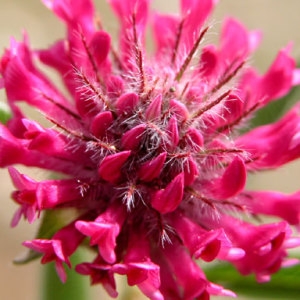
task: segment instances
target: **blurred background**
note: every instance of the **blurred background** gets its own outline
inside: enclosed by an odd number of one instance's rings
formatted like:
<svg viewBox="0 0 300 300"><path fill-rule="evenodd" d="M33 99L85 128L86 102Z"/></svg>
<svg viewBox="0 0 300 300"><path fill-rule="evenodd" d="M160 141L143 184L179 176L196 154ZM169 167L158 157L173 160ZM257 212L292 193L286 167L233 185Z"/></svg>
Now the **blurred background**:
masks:
<svg viewBox="0 0 300 300"><path fill-rule="evenodd" d="M278 50L292 41L294 45L293 56L300 61L300 21L299 17L300 7L300 0L279 1L269 0L246 0L242 1L230 0L221 0L211 19L211 23L216 25L207 38L215 40L223 19L227 16L233 16L240 20L250 29L260 29L263 33L263 39L262 44L253 58L253 63L262 71L266 69L274 58ZM21 246L22 241L33 238L38 224L29 225L21 221L18 227L11 229L10 222L16 206L9 198L13 188L8 177L6 170L0 170L0 189L1 193L0 228L0 300L39 300L39 284L41 267L37 261L24 266L17 266L12 263L13 259L23 254L25 249ZM28 32L32 47L37 48L46 47L53 43L56 39L64 36L64 27L42 4L40 0L0 0L0 46L2 54L4 48L8 46L10 37L15 37L18 41L22 36L22 30ZM285 192L295 192L299 187L300 163L296 162L274 172L265 172L250 179L250 184L258 189L273 189ZM96 0L96 5L100 16L107 29L117 33L117 25L105 0ZM162 1L153 0L153 7L160 10L176 12L178 8L175 0ZM103 292L102 287L93 287L94 299L109 299ZM34 178L44 177L47 175L38 170L32 170ZM128 298L121 299L145 299L135 292ZM5 95L1 90L0 101L5 101Z"/></svg>

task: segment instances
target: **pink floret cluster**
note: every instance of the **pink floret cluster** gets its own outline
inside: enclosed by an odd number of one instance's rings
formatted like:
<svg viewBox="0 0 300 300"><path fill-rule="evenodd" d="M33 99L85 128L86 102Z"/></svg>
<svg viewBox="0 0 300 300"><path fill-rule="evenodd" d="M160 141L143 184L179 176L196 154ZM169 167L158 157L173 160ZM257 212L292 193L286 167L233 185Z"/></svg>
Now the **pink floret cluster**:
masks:
<svg viewBox="0 0 300 300"><path fill-rule="evenodd" d="M90 276L92 284L101 283L112 298L118 296L114 274L126 275L130 286L135 285L150 299L206 300L212 295L234 296L233 292L209 281L201 267L202 262L221 260L229 262L243 275L254 274L259 282L266 282L279 268L298 262L288 258L287 249L299 246L300 240L291 228L299 229L300 215L300 193L286 194L275 191L253 191L245 188L248 173L277 168L300 157L300 125L299 106L295 106L283 117L274 123L258 127L247 132L243 130L256 111L288 93L292 87L300 83L300 73L289 53L290 46L281 50L265 74L260 75L247 61L260 42L260 32L247 30L232 17L224 21L218 46L206 42L208 18L216 4L216 0L180 0L180 15L168 15L149 11L150 0L108 0L120 23L119 42L115 45L96 14L92 0L43 0L44 4L67 26L67 36L45 50L31 50L26 33L21 43L12 39L10 46L3 54L0 67L1 85L5 89L12 116L6 124L0 126L0 167L7 167L15 187L11 198L20 205L11 223L14 227L22 217L33 223L43 212L71 210L74 215L53 236L24 242L25 246L42 254L42 263L55 262L58 274L62 281L66 280L65 266L71 267L70 257L82 244L94 250L95 256L93 262L84 262L74 267L78 273ZM60 174L60 178L37 181L18 171L13 165L36 167ZM28 118L18 104L20 100L37 109L50 125L46 126ZM64 85L63 93L41 70L41 64L57 71ZM146 53L145 33L150 23L155 51ZM270 224L264 221L264 215L274 217Z"/></svg>

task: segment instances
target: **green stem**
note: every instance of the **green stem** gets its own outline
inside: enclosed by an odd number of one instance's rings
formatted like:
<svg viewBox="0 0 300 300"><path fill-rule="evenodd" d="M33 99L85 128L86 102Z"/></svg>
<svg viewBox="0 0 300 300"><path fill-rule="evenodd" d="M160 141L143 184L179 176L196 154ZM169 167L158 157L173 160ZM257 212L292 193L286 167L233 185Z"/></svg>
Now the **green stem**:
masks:
<svg viewBox="0 0 300 300"><path fill-rule="evenodd" d="M73 269L66 268L67 274L67 281L64 285L58 277L57 272L56 274L54 263L50 263L44 266L43 267L41 298L43 300L87 300L91 298L90 293L89 282L88 278L75 272L74 267L79 263L83 261L82 257L84 256L83 250L79 250L71 257L71 261Z"/></svg>

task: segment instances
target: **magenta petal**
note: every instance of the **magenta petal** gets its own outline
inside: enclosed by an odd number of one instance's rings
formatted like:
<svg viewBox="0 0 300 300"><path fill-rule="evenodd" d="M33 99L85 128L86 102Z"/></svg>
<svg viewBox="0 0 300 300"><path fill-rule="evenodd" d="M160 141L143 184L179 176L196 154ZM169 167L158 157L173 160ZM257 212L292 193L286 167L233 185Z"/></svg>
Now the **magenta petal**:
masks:
<svg viewBox="0 0 300 300"><path fill-rule="evenodd" d="M160 94L154 98L150 103L145 112L145 116L147 120L154 120L158 118L160 118L161 114L162 104L162 95Z"/></svg>
<svg viewBox="0 0 300 300"><path fill-rule="evenodd" d="M246 173L258 170L276 168L300 157L300 104L296 106L278 121L248 130L252 115L265 105L288 93L294 85L300 84L300 72L290 54L291 46L282 49L266 73L262 74L249 65L249 57L259 44L260 32L250 31L232 17L223 23L220 41L213 44L209 41L210 22L206 22L217 0L179 0L179 14L170 15L155 13L149 23L149 7L152 0L107 0L119 20L119 44L113 45L111 36L95 13L93 0L41 0L65 24L66 36L45 49L31 50L26 33L20 43L13 39L0 60L0 86L6 94L9 112L0 123L0 167L7 167L15 188L10 197L18 206L11 223L14 227L22 217L30 223L51 209L54 225L47 229L47 213L43 228L53 233L49 239L42 238L24 242L25 247L42 254L41 264L53 262L61 280L66 281L65 267L71 267L70 257L82 244L95 252L93 262L83 262L75 268L78 273L89 276L92 284L100 283L112 297L117 297L115 275L125 275L129 285L136 285L146 297L152 300L208 300L211 295L236 296L231 292L208 281L196 259L208 262L221 259L231 264L243 275L254 274L259 282L266 281L281 268L298 262L295 258L288 261L289 249L300 246L300 191L288 195L270 191L245 191ZM36 181L18 172L14 167L19 164L55 173L55 179ZM157 49L149 52L146 46L146 30L152 25ZM34 121L35 116L30 110L38 111L45 120ZM279 223L270 223L266 216L279 218ZM51 70L58 74L59 78L52 78Z"/></svg>
<svg viewBox="0 0 300 300"><path fill-rule="evenodd" d="M128 68L132 68L132 53L136 51L135 44L135 39L137 40L140 46L144 43L145 30L148 17L149 7L149 0L131 0L127 1L119 0L109 0L112 7L119 19L121 24L120 43L120 51L122 55L122 59L123 67ZM134 16L135 30L135 38L133 32L133 18Z"/></svg>
<svg viewBox="0 0 300 300"><path fill-rule="evenodd" d="M130 155L132 151L123 151L118 153L106 156L102 161L100 164L98 171L100 177L107 181L112 183L117 182L121 175L121 169L124 164Z"/></svg>
<svg viewBox="0 0 300 300"><path fill-rule="evenodd" d="M232 262L238 269L244 275L252 273L256 273L256 277L259 282L270 280L270 274L277 272L283 262L283 258L286 254L286 250L284 248L284 242L289 239L291 232L286 222L267 224L256 226L240 221L228 217L223 219L222 224L230 238L234 240L235 245L241 248L245 251L245 256L238 260L232 261Z"/></svg>
<svg viewBox="0 0 300 300"><path fill-rule="evenodd" d="M180 213L178 214L174 213L171 219L171 223L174 228L179 235L184 244L188 249L193 257L197 259L201 258L202 260L210 262L216 258L233 261L239 259L243 257L245 253L241 248L237 248L233 247L232 242L228 238L224 230L220 229L208 230L203 228L196 223L191 220Z"/></svg>
<svg viewBox="0 0 300 300"><path fill-rule="evenodd" d="M203 147L204 140L203 136L201 132L195 128L191 128L193 127L189 128L186 134L185 138L186 142L192 149L199 150Z"/></svg>
<svg viewBox="0 0 300 300"><path fill-rule="evenodd" d="M26 128L26 132L24 132L24 138L30 140L28 147L29 150L36 150L42 153L50 155L57 155L66 156L66 144L70 141L66 141L57 131L50 129L45 129L40 126L36 123L23 118L22 122L25 128Z"/></svg>
<svg viewBox="0 0 300 300"><path fill-rule="evenodd" d="M199 71L201 75L207 77L215 75L217 70L219 57L218 56L216 47L212 45L211 45L204 47L201 54L200 64L200 68Z"/></svg>
<svg viewBox="0 0 300 300"><path fill-rule="evenodd" d="M278 216L293 225L300 225L300 191L289 195L278 192L260 191L248 191L246 195L247 206L256 214L264 214L274 216Z"/></svg>
<svg viewBox="0 0 300 300"><path fill-rule="evenodd" d="M129 285L137 285L140 290L150 299L157 300L161 300L165 299L159 290L160 286L160 267L156 264L151 261L149 251L150 253L150 247L149 242L144 235L139 236L135 233L131 233L129 238L128 249L125 255L123 263L116 264L112 266L112 271L119 274L123 275L127 275L127 280Z"/></svg>
<svg viewBox="0 0 300 300"><path fill-rule="evenodd" d="M151 181L159 176L161 172L166 159L167 153L168 152L163 152L153 159L143 164L138 171L139 177L142 181L150 182Z"/></svg>
<svg viewBox="0 0 300 300"><path fill-rule="evenodd" d="M181 102L177 100L173 99L171 100L170 101L170 107L171 111L175 113L176 117L179 121L185 121L188 119L189 115L189 113L185 105Z"/></svg>
<svg viewBox="0 0 300 300"><path fill-rule="evenodd" d="M169 51L173 56L172 50L173 50L175 46L176 34L176 30L178 30L178 26L180 22L179 18L177 16L169 15L164 15L156 13L153 16L153 32L156 44L157 50L157 54L159 55L160 54L164 55L166 51Z"/></svg>
<svg viewBox="0 0 300 300"><path fill-rule="evenodd" d="M245 185L246 181L246 177L247 175L245 165L243 161L238 157L236 157L228 167L223 175L221 180L222 188L224 189L224 193L223 196L226 197L231 197L235 195L243 189Z"/></svg>
<svg viewBox="0 0 300 300"><path fill-rule="evenodd" d="M82 197L79 187L78 181L73 179L65 180L51 180L39 182L35 182L28 177L20 173L16 170L10 166L9 171L14 184L19 191L13 192L13 197L17 202L21 204L23 208L23 212L25 216L27 215L26 210L30 213L37 211L35 210L49 209L59 205L66 202L77 200L81 199Z"/></svg>
<svg viewBox="0 0 300 300"><path fill-rule="evenodd" d="M128 94L124 94L117 100L116 105L117 110L119 114L123 114L132 113L134 109L138 103L139 102L139 98L137 94L133 93L126 93Z"/></svg>
<svg viewBox="0 0 300 300"><path fill-rule="evenodd" d="M194 45L195 35L203 25L206 20L211 12L214 6L215 0L200 0L202 1L194 0L181 0L181 13L185 22L184 23L184 31L183 40L185 51L189 51L192 47Z"/></svg>
<svg viewBox="0 0 300 300"><path fill-rule="evenodd" d="M107 87L106 85L107 91L107 93L110 95L111 99L115 100L123 94L124 90L124 86L125 82L124 81L120 76L113 75L112 74L107 82Z"/></svg>
<svg viewBox="0 0 300 300"><path fill-rule="evenodd" d="M170 244L168 244L164 247L163 252L164 256L167 261L170 268L169 273L174 274L176 281L176 287L174 288L168 287L173 291L177 286L183 292L182 299L186 299L190 300L199 298L200 300L202 295L203 296L209 297L206 291L209 282L206 278L203 272L191 258L185 248L176 241L176 247L170 247ZM162 279L162 284L164 284L163 277Z"/></svg>
<svg viewBox="0 0 300 300"><path fill-rule="evenodd" d="M111 269L111 265L107 264L103 260L100 256L97 256L93 263L87 263L85 262L80 264L76 266L75 270L80 274L85 275L89 275L91 279L91 284L102 284L102 285L107 292L111 297L115 298L118 296L118 292L116 290L116 285L112 270Z"/></svg>
<svg viewBox="0 0 300 300"><path fill-rule="evenodd" d="M190 156L184 164L184 182L185 186L188 186L192 184L196 179L199 174L198 166L197 165L196 161L191 157Z"/></svg>
<svg viewBox="0 0 300 300"><path fill-rule="evenodd" d="M229 97L224 100L224 106L222 110L222 118L224 126L226 126L226 124L232 124L242 116L244 108L244 104L242 99L237 95L233 94L230 94Z"/></svg>
<svg viewBox="0 0 300 300"><path fill-rule="evenodd" d="M25 175L20 173L15 169L13 167L9 167L9 172L14 185L18 190L12 193L11 197L16 203L20 204L20 208L16 211L13 218L11 222L11 226L13 227L17 225L22 216L27 219L29 223L33 223L36 219L40 210L37 199L35 190L38 184L38 183L34 181Z"/></svg>
<svg viewBox="0 0 300 300"><path fill-rule="evenodd" d="M298 136L298 131L300 127L299 108L295 107L277 122L256 128L243 135L236 140L236 145L238 146L242 145L244 149L250 153L254 159L247 167L250 168L260 169L267 168L274 168L282 165L300 156L300 142Z"/></svg>
<svg viewBox="0 0 300 300"><path fill-rule="evenodd" d="M78 91L78 87L75 80L75 76L74 71L70 63L70 45L64 40L59 40L50 47L51 48L38 50L36 53L42 63L53 68L59 72L61 78L70 94L75 98Z"/></svg>
<svg viewBox="0 0 300 300"><path fill-rule="evenodd" d="M177 146L179 142L179 138L178 125L176 117L171 117L169 121L166 129L168 137L168 141L167 139L168 144L167 147L169 151L173 151Z"/></svg>
<svg viewBox="0 0 300 300"><path fill-rule="evenodd" d="M103 31L98 31L93 34L93 35L90 41L89 42L89 48L91 52L99 67L105 61L108 56L110 49L111 39L109 34Z"/></svg>
<svg viewBox="0 0 300 300"><path fill-rule="evenodd" d="M37 182L31 179L27 176L18 172L15 168L11 167L8 168L9 173L14 185L17 189L22 190L26 189L29 190L33 190L36 188L37 184Z"/></svg>
<svg viewBox="0 0 300 300"><path fill-rule="evenodd" d="M291 89L293 81L293 74L295 67L295 60L289 56L287 49L282 49L278 54L275 60L272 64L268 71L262 78L260 85L261 90L261 94L266 96L266 99L264 101L265 104L272 99L276 99L283 96Z"/></svg>
<svg viewBox="0 0 300 300"><path fill-rule="evenodd" d="M154 300L163 300L164 298L158 289L160 284L159 275L159 266L155 264L150 261L144 261L140 262L131 262L124 264L115 264L111 269L116 273L122 275L127 275L127 281L129 286L137 285L145 295L149 297Z"/></svg>
<svg viewBox="0 0 300 300"><path fill-rule="evenodd" d="M135 14L136 20L137 25L141 28L143 29L146 24L148 13L149 0L131 0L124 2L126 1L120 0L109 0L109 3L110 1L112 7L120 19L123 24L125 30L130 30L131 28L131 17L134 13Z"/></svg>
<svg viewBox="0 0 300 300"><path fill-rule="evenodd" d="M247 175L245 165L243 161L237 156L230 164L226 169L221 179L214 182L212 185L213 192L215 197L223 199L227 198L232 197L238 193L244 188L246 181Z"/></svg>
<svg viewBox="0 0 300 300"><path fill-rule="evenodd" d="M77 180L69 179L63 180L50 180L37 183L36 194L37 202L40 209L49 209L59 205L67 202L79 200L84 198L83 197L80 189L80 185Z"/></svg>
<svg viewBox="0 0 300 300"><path fill-rule="evenodd" d="M238 57L242 62L246 58L250 51L249 42L249 34L242 24L241 24L236 20L232 18L228 18L225 22L222 29L221 46L221 50L220 48L222 59L224 64L228 64L230 62L234 62Z"/></svg>
<svg viewBox="0 0 300 300"><path fill-rule="evenodd" d="M135 150L138 148L143 137L143 135L147 127L146 124L141 124L139 125L134 127L126 132L123 136L121 142L123 149L128 150Z"/></svg>
<svg viewBox="0 0 300 300"><path fill-rule="evenodd" d="M180 173L168 184L166 188L155 193L152 199L151 203L152 207L159 211L159 212L163 214L168 213L173 211L178 207L181 202L183 197L184 185L184 174Z"/></svg>
<svg viewBox="0 0 300 300"><path fill-rule="evenodd" d="M77 221L76 224L76 228L82 233L87 236L91 236L92 237L91 241L91 245L99 244L99 251L104 260L110 263L114 263L116 259L114 249L116 245L116 238L119 233L120 229L118 224L101 223L95 222L91 222Z"/></svg>
<svg viewBox="0 0 300 300"><path fill-rule="evenodd" d="M95 116L91 124L91 131L95 137L96 136L98 138L102 138L106 137L108 128L110 127L113 121L113 116L111 112L109 111L103 111L105 112L101 112Z"/></svg>
<svg viewBox="0 0 300 300"><path fill-rule="evenodd" d="M41 239L37 239L30 241L24 241L23 245L33 250L44 254L42 258L42 263L47 263L54 260L56 265L58 274L63 282L66 280L66 277L64 269L62 265L63 262L67 264L71 268L71 264L69 258L75 251L84 238L84 236L75 229L74 224L76 222L72 222L55 233L51 240Z"/></svg>
<svg viewBox="0 0 300 300"><path fill-rule="evenodd" d="M300 69L298 68L294 70L293 71L293 83L292 81L293 86L296 86L300 84Z"/></svg>
<svg viewBox="0 0 300 300"><path fill-rule="evenodd" d="M98 216L93 222L79 221L75 222L75 227L83 234L87 236L91 237L90 245L98 245L99 252L104 260L109 263L114 263L116 260L115 248L117 243L117 239L126 216L124 206L112 205L103 213Z"/></svg>

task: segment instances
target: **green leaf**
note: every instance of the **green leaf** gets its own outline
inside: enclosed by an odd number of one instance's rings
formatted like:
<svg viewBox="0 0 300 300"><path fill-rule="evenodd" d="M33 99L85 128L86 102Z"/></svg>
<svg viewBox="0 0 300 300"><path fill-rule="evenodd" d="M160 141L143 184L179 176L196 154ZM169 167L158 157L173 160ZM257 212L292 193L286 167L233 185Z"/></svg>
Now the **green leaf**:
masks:
<svg viewBox="0 0 300 300"><path fill-rule="evenodd" d="M11 114L8 107L5 103L1 102L0 103L0 121L2 124L6 124L9 119L11 118Z"/></svg>
<svg viewBox="0 0 300 300"><path fill-rule="evenodd" d="M73 299L80 300L85 300L90 299L90 285L88 277L79 274L73 269L76 264L81 263L84 259L85 253L82 249L78 249L75 254L73 254L71 258L71 262L73 267L72 269L66 268L67 278L67 282L63 284L60 280L56 272L55 268L54 263L49 263L42 268L43 274L42 280L41 299L44 300L69 300Z"/></svg>
<svg viewBox="0 0 300 300"><path fill-rule="evenodd" d="M265 300L270 299L284 299L286 300L299 299L300 291L300 266L298 265L289 268L285 268L273 275L271 281L266 283L257 283L253 275L249 276L242 276L236 271L232 265L225 263L205 268L205 272L209 280L213 282L218 283L240 295L244 295L249 297L249 299L261 299Z"/></svg>

